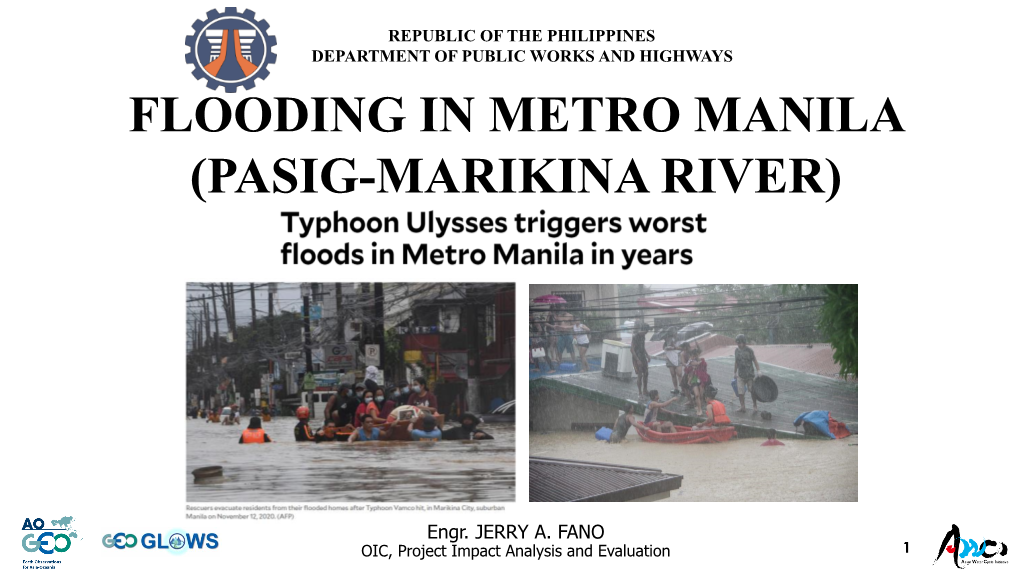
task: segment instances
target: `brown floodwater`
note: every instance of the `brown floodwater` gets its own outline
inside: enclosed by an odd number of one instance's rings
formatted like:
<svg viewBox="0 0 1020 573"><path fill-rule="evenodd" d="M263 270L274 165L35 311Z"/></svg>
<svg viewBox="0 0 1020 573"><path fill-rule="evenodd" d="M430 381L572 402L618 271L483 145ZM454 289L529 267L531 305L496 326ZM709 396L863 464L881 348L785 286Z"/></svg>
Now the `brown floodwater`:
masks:
<svg viewBox="0 0 1020 573"><path fill-rule="evenodd" d="M262 425L273 442L266 444L237 444L246 423L230 426L208 423L203 419L187 419L187 498L188 502L329 501L399 503L426 502L511 502L515 500L515 424L486 424L480 427L496 439L480 441L411 442L323 443L295 442L293 435L296 418L278 417ZM196 485L191 474L195 468L222 465L224 478Z"/></svg>
<svg viewBox="0 0 1020 573"><path fill-rule="evenodd" d="M665 472L684 476L681 488L664 501L858 501L858 435L839 440L785 439L785 446L762 447L763 438L736 439L725 443L680 445L643 442L632 429L625 443L613 444L596 440L593 433L575 432L530 433L530 456L558 458L661 469Z"/></svg>

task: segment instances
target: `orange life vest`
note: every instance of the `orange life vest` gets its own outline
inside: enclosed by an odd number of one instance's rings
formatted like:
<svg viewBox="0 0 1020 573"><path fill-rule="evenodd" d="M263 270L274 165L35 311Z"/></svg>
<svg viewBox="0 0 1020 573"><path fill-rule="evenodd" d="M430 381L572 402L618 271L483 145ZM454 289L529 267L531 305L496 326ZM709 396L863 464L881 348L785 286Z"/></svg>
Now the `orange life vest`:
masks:
<svg viewBox="0 0 1020 573"><path fill-rule="evenodd" d="M265 434L264 430L260 428L255 430L249 429L244 429L242 436L243 443L247 444L250 443L263 443Z"/></svg>
<svg viewBox="0 0 1020 573"><path fill-rule="evenodd" d="M719 401L712 400L708 403L711 405L713 413L713 425L718 425L731 423L731 421L726 414L725 406Z"/></svg>

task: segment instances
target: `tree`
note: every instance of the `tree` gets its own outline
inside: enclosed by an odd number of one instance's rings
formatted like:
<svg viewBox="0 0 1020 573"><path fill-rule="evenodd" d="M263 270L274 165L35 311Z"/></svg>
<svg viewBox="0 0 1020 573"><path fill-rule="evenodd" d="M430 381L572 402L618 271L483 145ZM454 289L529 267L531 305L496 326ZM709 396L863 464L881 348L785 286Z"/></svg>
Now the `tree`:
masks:
<svg viewBox="0 0 1020 573"><path fill-rule="evenodd" d="M390 328L384 332L384 344L382 349L383 355L383 363L387 365L391 372L386 383L395 383L400 381L404 375L402 345L401 336L397 333L395 328Z"/></svg>
<svg viewBox="0 0 1020 573"><path fill-rule="evenodd" d="M858 350L857 346L858 330L858 284L831 284L824 287L826 298L820 312L819 327L827 336L834 351L834 358L841 367L840 375L844 377L852 376L856 378L858 374Z"/></svg>

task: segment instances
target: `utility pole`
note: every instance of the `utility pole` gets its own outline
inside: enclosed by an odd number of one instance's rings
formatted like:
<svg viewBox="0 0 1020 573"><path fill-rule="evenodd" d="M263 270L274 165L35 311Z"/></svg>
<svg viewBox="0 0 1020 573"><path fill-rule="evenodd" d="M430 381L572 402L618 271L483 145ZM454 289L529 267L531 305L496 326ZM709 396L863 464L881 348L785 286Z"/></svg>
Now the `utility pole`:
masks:
<svg viewBox="0 0 1020 573"><path fill-rule="evenodd" d="M276 282L269 282L269 318L272 318L272 295L276 288ZM272 320L269 321L269 326L272 327Z"/></svg>
<svg viewBox="0 0 1020 573"><path fill-rule="evenodd" d="M204 348L203 340L201 335L202 331L202 318L201 311L197 309L196 316L196 331L198 346L200 350Z"/></svg>
<svg viewBox="0 0 1020 573"><path fill-rule="evenodd" d="M212 294L211 298L213 311L214 325L214 332L215 336L214 341L214 355L217 365L219 365L220 355L219 343L220 339L218 327L218 313L216 301L216 294L215 283L211 283L209 286Z"/></svg>
<svg viewBox="0 0 1020 573"><path fill-rule="evenodd" d="M477 303L470 303L464 307L467 322L468 352L466 391L466 406L469 411L479 413L483 411L482 400L478 378L479 372L479 346L478 342L479 330L478 326L479 316Z"/></svg>
<svg viewBox="0 0 1020 573"><path fill-rule="evenodd" d="M196 313L194 324L194 335L193 344L195 352L199 354L201 346L200 324L200 320Z"/></svg>
<svg viewBox="0 0 1020 573"><path fill-rule="evenodd" d="M229 316L229 327L232 339L236 342L237 338L236 308L234 294L234 287L233 283L224 283L223 288L225 294L226 300L229 300L229 308L228 312ZM226 290L229 285L229 292Z"/></svg>
<svg viewBox="0 0 1020 573"><path fill-rule="evenodd" d="M337 340L341 343L345 342L345 323L342 312L342 288L340 282L335 283L336 314L338 323L337 334Z"/></svg>
<svg viewBox="0 0 1020 573"><path fill-rule="evenodd" d="M227 322L227 329L231 336L231 340L236 340L236 334L232 314L232 304L231 293L228 293L227 287L227 283L220 283L220 287L222 292L222 298L225 314L225 318Z"/></svg>
<svg viewBox="0 0 1020 573"><path fill-rule="evenodd" d="M307 376L313 371L312 358L311 337L310 316L310 298L306 293L303 297L303 313L304 339L305 363L305 371ZM310 419L315 419L314 404L312 397L314 388L306 393L306 402L310 410ZM304 389L302 380L302 390Z"/></svg>
<svg viewBox="0 0 1020 573"><path fill-rule="evenodd" d="M208 305L208 301L203 300L203 313L205 337L205 344L208 345L211 340L209 310Z"/></svg>
<svg viewBox="0 0 1020 573"><path fill-rule="evenodd" d="M193 310L194 307L190 304L193 300L193 296L188 298L189 304L189 310L188 314L189 318L189 326L191 338L191 349L193 353L197 350L197 333L196 320Z"/></svg>
<svg viewBox="0 0 1020 573"><path fill-rule="evenodd" d="M256 321L256 310L255 287L255 283L250 283L251 310L252 315L251 324L253 335L255 335Z"/></svg>
<svg viewBox="0 0 1020 573"><path fill-rule="evenodd" d="M384 361L385 352L384 331L385 333L384 318L384 302L383 283L375 283L374 287L375 303L375 319L376 321L373 336L375 344L379 345L379 367L380 372L384 372L385 360Z"/></svg>

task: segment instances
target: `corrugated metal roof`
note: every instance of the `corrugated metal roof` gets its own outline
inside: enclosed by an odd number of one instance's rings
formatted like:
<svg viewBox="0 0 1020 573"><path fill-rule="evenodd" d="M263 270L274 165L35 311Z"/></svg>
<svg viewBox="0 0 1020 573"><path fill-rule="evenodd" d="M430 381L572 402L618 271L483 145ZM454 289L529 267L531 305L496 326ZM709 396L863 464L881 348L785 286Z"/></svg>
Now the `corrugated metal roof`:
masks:
<svg viewBox="0 0 1020 573"><path fill-rule="evenodd" d="M531 457L529 461L530 473L530 502L629 501L655 494L664 493L681 487L682 476L667 474L655 469L567 460Z"/></svg>

